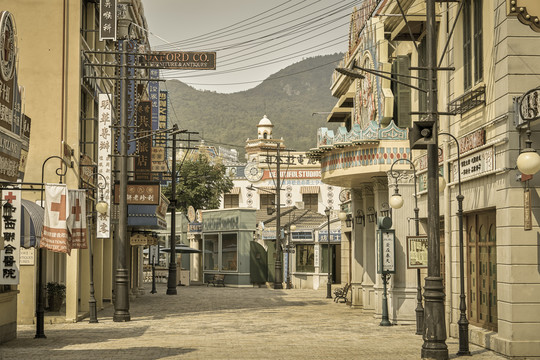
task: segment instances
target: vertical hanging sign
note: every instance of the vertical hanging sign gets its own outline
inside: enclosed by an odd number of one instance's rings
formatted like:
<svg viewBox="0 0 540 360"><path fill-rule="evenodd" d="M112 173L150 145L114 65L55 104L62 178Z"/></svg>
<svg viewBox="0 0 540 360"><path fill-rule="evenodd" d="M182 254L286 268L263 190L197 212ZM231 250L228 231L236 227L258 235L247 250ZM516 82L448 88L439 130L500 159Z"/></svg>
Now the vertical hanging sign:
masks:
<svg viewBox="0 0 540 360"><path fill-rule="evenodd" d="M117 0L100 0L99 23L99 37L100 41L107 40L117 41Z"/></svg>
<svg viewBox="0 0 540 360"><path fill-rule="evenodd" d="M149 97L152 105L151 110L151 122L153 131L157 131L159 128L159 81L150 81L148 87L149 85ZM150 69L150 78L158 80L159 76L159 69Z"/></svg>
<svg viewBox="0 0 540 360"><path fill-rule="evenodd" d="M3 191L2 196L2 200L10 203L13 206L11 219L2 216L1 223L1 229L4 240L4 248L0 252L0 284L5 285L19 285L20 247L20 238L21 200L21 194L20 190L12 190L8 189Z"/></svg>
<svg viewBox="0 0 540 360"><path fill-rule="evenodd" d="M139 153L135 161L135 180L151 180L151 173L152 169L151 158L151 149L152 141L151 136L143 137L151 133L151 101L140 101L137 107L138 137L139 137L138 144Z"/></svg>
<svg viewBox="0 0 540 360"><path fill-rule="evenodd" d="M97 223L97 238L110 238L110 209L111 179L111 149L112 145L111 124L112 119L111 102L112 94L99 94L99 101L98 119L99 117L98 141L99 145L98 150L98 172L104 176L106 180L106 184L100 184L103 180L99 175L98 180L98 189L102 192L99 196L103 195L103 200L109 205L106 214L98 214Z"/></svg>

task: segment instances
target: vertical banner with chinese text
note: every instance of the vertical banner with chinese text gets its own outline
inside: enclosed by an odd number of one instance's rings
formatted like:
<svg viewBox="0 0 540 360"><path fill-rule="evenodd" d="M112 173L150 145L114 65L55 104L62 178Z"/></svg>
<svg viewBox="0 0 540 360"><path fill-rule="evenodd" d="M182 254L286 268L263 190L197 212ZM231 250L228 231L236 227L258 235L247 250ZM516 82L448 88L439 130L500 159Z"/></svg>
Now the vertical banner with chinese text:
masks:
<svg viewBox="0 0 540 360"><path fill-rule="evenodd" d="M137 115L138 129L137 138L139 138L138 143L138 155L135 160L135 180L151 180L151 169L152 171L151 157L152 137L148 136L151 132L151 101L140 101L137 107Z"/></svg>
<svg viewBox="0 0 540 360"><path fill-rule="evenodd" d="M100 0L99 21L99 41L108 40L117 41L117 0Z"/></svg>
<svg viewBox="0 0 540 360"><path fill-rule="evenodd" d="M99 193L97 198L98 202L103 196L103 200L109 205L106 214L98 214L97 221L97 238L110 238L110 213L111 179L111 155L112 141L111 124L112 120L111 101L111 94L99 94L99 100L98 116L99 120L98 139L98 173L103 175L104 179L99 175L97 179L98 189Z"/></svg>
<svg viewBox="0 0 540 360"><path fill-rule="evenodd" d="M2 200L7 201L13 206L11 219L2 216L1 223L2 221L1 229L4 240L4 248L0 252L0 267L1 277L0 284L5 285L19 285L20 247L20 225L22 208L21 210L21 191L19 190L4 189L2 193Z"/></svg>
<svg viewBox="0 0 540 360"><path fill-rule="evenodd" d="M86 190L79 190L69 190L70 216L68 216L67 223L69 233L70 249L88 249L87 240L86 204Z"/></svg>

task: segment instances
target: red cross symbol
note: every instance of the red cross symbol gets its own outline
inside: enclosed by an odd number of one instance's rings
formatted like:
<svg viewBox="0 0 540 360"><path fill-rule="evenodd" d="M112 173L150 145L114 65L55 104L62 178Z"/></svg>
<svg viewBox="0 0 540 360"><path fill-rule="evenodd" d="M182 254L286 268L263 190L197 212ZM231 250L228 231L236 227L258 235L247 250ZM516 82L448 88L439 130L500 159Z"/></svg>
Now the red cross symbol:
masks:
<svg viewBox="0 0 540 360"><path fill-rule="evenodd" d="M66 195L61 195L61 198L60 203L52 203L51 206L51 211L55 211L59 212L59 220L66 220Z"/></svg>
<svg viewBox="0 0 540 360"><path fill-rule="evenodd" d="M8 194L4 196L4 200L8 200L9 203L12 203L14 199L15 200L16 200L16 196L11 192L8 193Z"/></svg>
<svg viewBox="0 0 540 360"><path fill-rule="evenodd" d="M72 214L76 216L76 221L80 221L81 208L80 206L79 199L76 199L76 203L75 206L72 206Z"/></svg>

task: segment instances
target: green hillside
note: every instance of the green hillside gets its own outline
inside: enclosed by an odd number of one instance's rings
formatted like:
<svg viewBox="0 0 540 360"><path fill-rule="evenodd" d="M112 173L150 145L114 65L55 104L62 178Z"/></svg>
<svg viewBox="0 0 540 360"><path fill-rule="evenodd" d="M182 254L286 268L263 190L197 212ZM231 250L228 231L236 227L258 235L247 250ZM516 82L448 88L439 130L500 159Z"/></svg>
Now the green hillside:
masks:
<svg viewBox="0 0 540 360"><path fill-rule="evenodd" d="M272 75L255 88L246 91L228 94L224 94L208 91L199 91L177 80L166 81L166 87L169 92L170 106L169 113L173 123L176 122L180 128L197 131L209 145L236 145L236 149L242 154L246 139L257 137L257 124L265 113L274 125L274 139L283 137L288 148L300 151L307 150L316 146L316 132L319 127L326 126L326 115L311 115L317 111L329 112L336 102L330 91L332 72L342 58L343 53L309 58L294 64Z"/></svg>

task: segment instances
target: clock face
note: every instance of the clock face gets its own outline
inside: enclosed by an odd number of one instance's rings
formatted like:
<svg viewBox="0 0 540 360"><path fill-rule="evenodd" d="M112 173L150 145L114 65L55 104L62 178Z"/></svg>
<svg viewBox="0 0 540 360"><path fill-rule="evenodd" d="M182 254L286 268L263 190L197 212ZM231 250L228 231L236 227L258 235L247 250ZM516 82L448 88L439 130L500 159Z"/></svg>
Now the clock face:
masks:
<svg viewBox="0 0 540 360"><path fill-rule="evenodd" d="M262 179L263 174L265 170L258 168L258 163L254 162L249 164L245 167L245 175L247 179L251 182L256 182Z"/></svg>
<svg viewBox="0 0 540 360"><path fill-rule="evenodd" d="M351 198L350 195L350 190L348 189L342 189L339 195L339 199L341 203L345 202Z"/></svg>
<svg viewBox="0 0 540 360"><path fill-rule="evenodd" d="M1 13L0 26L0 73L4 81L8 81L12 79L15 69L16 54L15 43L15 35L14 24L10 13L6 11Z"/></svg>

